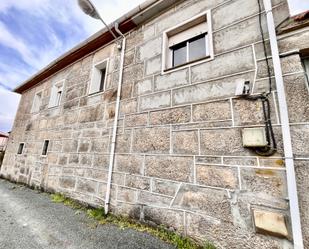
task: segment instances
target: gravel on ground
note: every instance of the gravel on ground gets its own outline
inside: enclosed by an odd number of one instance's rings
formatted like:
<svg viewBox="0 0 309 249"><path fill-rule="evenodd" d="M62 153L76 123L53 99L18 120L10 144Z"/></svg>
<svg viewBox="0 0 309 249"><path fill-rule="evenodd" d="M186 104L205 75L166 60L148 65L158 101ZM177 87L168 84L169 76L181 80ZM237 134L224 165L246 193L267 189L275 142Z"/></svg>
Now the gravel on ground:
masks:
<svg viewBox="0 0 309 249"><path fill-rule="evenodd" d="M53 203L50 198L49 194L36 191L21 185L14 184L0 178L0 249L71 249L109 249L113 248L122 249L171 249L175 247L164 242L148 234L136 231L132 229L122 229L111 224L94 226L94 221L86 216L83 212L78 212L60 203Z"/></svg>

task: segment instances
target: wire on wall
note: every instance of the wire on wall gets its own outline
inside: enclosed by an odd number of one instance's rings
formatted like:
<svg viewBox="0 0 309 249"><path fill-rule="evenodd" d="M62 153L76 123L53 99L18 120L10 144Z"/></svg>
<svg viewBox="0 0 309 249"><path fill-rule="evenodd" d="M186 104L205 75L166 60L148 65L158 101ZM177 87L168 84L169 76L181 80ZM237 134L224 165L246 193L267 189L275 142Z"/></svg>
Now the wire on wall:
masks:
<svg viewBox="0 0 309 249"><path fill-rule="evenodd" d="M271 94L272 90L271 73L268 56L267 52L267 48L264 34L262 20L262 8L261 1L259 0L257 0L259 8L259 26L262 39L263 48L264 56L266 61L268 77L269 85L269 89L268 93L266 93L267 95Z"/></svg>
<svg viewBox="0 0 309 249"><path fill-rule="evenodd" d="M247 100L255 101L260 100L262 103L264 123L265 127L265 131L267 142L267 146L263 147L255 148L255 152L259 155L264 156L270 156L274 154L277 150L277 145L271 119L271 109L269 97L271 95L272 91L271 72L270 65L267 53L267 48L263 29L262 18L262 6L260 0L256 0L258 1L259 11L259 26L262 39L263 46L263 50L266 62L268 77L268 84L269 82L268 92L265 92L261 94L252 96L248 95L244 96Z"/></svg>

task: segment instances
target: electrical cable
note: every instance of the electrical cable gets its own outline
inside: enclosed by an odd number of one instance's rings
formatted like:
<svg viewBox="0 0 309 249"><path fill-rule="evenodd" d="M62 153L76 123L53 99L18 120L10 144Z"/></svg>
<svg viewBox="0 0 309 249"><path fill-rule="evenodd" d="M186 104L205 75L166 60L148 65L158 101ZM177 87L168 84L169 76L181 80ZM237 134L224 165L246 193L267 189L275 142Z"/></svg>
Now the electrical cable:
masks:
<svg viewBox="0 0 309 249"><path fill-rule="evenodd" d="M261 36L262 37L263 49L265 60L266 58L267 69L269 84L269 93L268 91L267 95L271 94L272 90L271 73L269 63L267 52L267 49L265 39L263 28L262 21L262 8L260 0L257 0L259 8L259 24Z"/></svg>
<svg viewBox="0 0 309 249"><path fill-rule="evenodd" d="M259 23L260 31L262 39L263 46L263 50L266 62L268 77L269 86L268 90L269 91L262 94L251 96L249 95L243 96L248 100L254 101L261 100L262 104L264 120L265 128L265 132L267 143L268 144L264 147L259 147L255 148L255 152L259 155L264 156L270 156L274 154L277 150L277 145L272 125L271 116L271 108L269 98L270 94L271 96L272 90L271 73L267 52L267 48L263 29L262 20L262 8L260 0L257 0L259 8Z"/></svg>
<svg viewBox="0 0 309 249"><path fill-rule="evenodd" d="M277 144L275 138L274 132L272 127L271 116L271 110L269 98L266 94L261 94L257 95L252 95L242 96L246 99L250 101L254 101L261 100L262 104L263 113L265 129L265 133L267 142L267 145L264 147L258 147L254 148L256 153L259 155L264 156L270 156L274 154L277 150Z"/></svg>
<svg viewBox="0 0 309 249"><path fill-rule="evenodd" d="M266 146L263 148L256 148L255 151L258 154L262 156L270 156L274 154L277 150L277 145L274 134L271 121L270 105L269 98L267 97L263 98L261 98L263 109L264 118L265 124L265 129L267 142L267 146Z"/></svg>

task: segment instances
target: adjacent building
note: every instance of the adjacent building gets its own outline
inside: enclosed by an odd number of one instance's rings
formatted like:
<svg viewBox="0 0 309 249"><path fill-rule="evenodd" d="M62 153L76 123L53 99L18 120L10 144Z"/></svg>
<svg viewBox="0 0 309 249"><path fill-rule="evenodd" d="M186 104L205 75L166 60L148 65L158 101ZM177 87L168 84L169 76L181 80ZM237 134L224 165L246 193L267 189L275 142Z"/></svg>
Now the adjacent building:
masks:
<svg viewBox="0 0 309 249"><path fill-rule="evenodd" d="M6 148L9 136L9 134L4 132L0 132L0 152L4 152Z"/></svg>
<svg viewBox="0 0 309 249"><path fill-rule="evenodd" d="M108 30L102 30L52 63L14 90L22 96L1 169L2 177L47 190L59 192L92 205L104 206L109 181L108 176L112 173L109 205L113 213L130 216L152 224L162 224L181 233L199 240L209 240L219 248L303 248L309 248L309 214L307 210L309 198L309 93L308 88L309 24L307 14L291 19L286 0L272 0L272 11L277 32L281 66L279 71L276 56L270 48L272 38L269 34L263 2L255 0L182 0L157 1L149 0L116 21L126 38L124 66L121 68L121 52ZM115 154L111 153L119 78L121 83L120 107L117 125ZM284 89L278 87L278 72L282 73ZM291 195L296 182L298 195ZM287 109L289 116L286 123L283 115ZM300 218L301 226L296 221Z"/></svg>

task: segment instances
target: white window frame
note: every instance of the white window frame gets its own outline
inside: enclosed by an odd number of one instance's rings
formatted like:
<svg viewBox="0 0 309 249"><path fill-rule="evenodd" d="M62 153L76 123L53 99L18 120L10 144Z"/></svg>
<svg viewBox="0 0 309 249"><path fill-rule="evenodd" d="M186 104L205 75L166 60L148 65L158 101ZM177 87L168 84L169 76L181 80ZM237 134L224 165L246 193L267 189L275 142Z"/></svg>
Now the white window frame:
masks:
<svg viewBox="0 0 309 249"><path fill-rule="evenodd" d="M302 63L304 70L305 75L307 84L307 88L309 92L309 57L305 57L303 58L302 59Z"/></svg>
<svg viewBox="0 0 309 249"><path fill-rule="evenodd" d="M309 77L309 57L306 57L302 59L304 63L305 69L306 72Z"/></svg>
<svg viewBox="0 0 309 249"><path fill-rule="evenodd" d="M162 63L161 74L164 74L180 70L188 67L206 62L214 59L213 41L211 13L211 10L207 10L171 28L164 31L163 33L162 56ZM206 36L209 39L205 39L206 45L206 53L205 58L201 58L200 60L191 62L188 62L181 66L181 65L173 68L172 65L172 51L169 47L169 33L170 33L175 30L180 28L191 22L193 22L197 19L201 18L201 17L205 16L206 18L206 22L208 29ZM194 36L189 39L196 37Z"/></svg>
<svg viewBox="0 0 309 249"><path fill-rule="evenodd" d="M64 88L65 80L60 80L62 81L55 82L52 87L50 96L49 105L49 106L47 107L52 108L60 106L61 101L63 96L63 92ZM60 88L61 90L61 95L59 99L58 98L58 93Z"/></svg>
<svg viewBox="0 0 309 249"><path fill-rule="evenodd" d="M88 91L88 95L92 95L99 94L105 92L106 87L108 70L109 64L109 58L108 58L96 63L92 66L92 68L91 79L89 84ZM92 91L94 83L95 84L100 84L101 82L101 70L105 67L106 72L105 73L103 89L102 91ZM100 78L99 76L100 74Z"/></svg>
<svg viewBox="0 0 309 249"><path fill-rule="evenodd" d="M43 94L43 90L41 90L35 93L31 109L31 113L38 113L40 110L40 108L42 104ZM37 108L36 105L36 101L37 103L36 99L39 94L40 96L40 104Z"/></svg>

